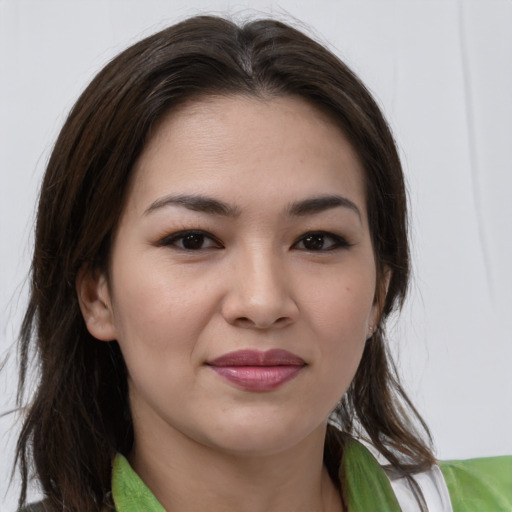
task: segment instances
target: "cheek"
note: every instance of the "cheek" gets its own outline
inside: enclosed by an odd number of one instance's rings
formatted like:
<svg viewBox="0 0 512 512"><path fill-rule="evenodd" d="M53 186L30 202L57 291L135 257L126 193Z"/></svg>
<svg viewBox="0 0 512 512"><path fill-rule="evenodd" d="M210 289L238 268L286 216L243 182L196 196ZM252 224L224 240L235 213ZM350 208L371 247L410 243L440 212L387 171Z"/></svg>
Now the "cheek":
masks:
<svg viewBox="0 0 512 512"><path fill-rule="evenodd" d="M115 320L118 333L118 341L128 372L131 399L139 400L131 406L139 412L140 401L149 403L158 410L160 403L175 402L180 406L180 397L170 392L176 382L192 387L194 374L187 371L197 348L197 340L200 320L197 316L193 301L183 294L172 293L172 287L167 286L164 279L152 280L149 275L147 279L125 280L123 286L118 288L115 298ZM191 322L191 317L195 318L196 322ZM119 272L118 279L123 278Z"/></svg>
<svg viewBox="0 0 512 512"><path fill-rule="evenodd" d="M317 353L325 374L325 379L330 382L325 387L334 390L336 401L343 394L350 383L360 362L365 345L368 328L373 310L375 289L373 277L371 272L359 273L355 271L344 274L340 273L338 278L325 283L324 287L309 295L311 320L310 324L313 330L313 336L317 341L316 345Z"/></svg>
<svg viewBox="0 0 512 512"><path fill-rule="evenodd" d="M198 292L188 283L180 281L179 276L173 275L165 265L158 266L154 261L149 264L139 266L118 264L112 277L114 283L112 296L115 326L119 342L127 363L132 359L138 362L138 358L160 364L168 353L175 357L183 356L193 350L194 333L200 328L201 320L197 302Z"/></svg>
<svg viewBox="0 0 512 512"><path fill-rule="evenodd" d="M315 288L309 287L309 292L306 299L309 303L307 310L311 311L312 322L324 335L323 337L357 341L360 338L365 338L374 307L375 300L375 283L374 274L368 270L364 272L357 269L351 270L332 274L330 280L325 280L323 286Z"/></svg>

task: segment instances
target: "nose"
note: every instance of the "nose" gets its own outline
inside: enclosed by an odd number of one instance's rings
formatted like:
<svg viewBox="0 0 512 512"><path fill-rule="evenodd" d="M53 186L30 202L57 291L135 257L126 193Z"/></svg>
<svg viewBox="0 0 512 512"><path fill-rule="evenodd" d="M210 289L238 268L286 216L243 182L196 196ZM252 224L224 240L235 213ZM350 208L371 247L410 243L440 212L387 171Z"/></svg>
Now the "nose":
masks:
<svg viewBox="0 0 512 512"><path fill-rule="evenodd" d="M299 314L299 308L293 296L291 283L283 258L260 250L244 251L244 253L237 260L233 261L230 273L228 277L229 287L222 304L222 313L226 321L231 324L243 328L263 330L268 329L283 328L295 322Z"/></svg>

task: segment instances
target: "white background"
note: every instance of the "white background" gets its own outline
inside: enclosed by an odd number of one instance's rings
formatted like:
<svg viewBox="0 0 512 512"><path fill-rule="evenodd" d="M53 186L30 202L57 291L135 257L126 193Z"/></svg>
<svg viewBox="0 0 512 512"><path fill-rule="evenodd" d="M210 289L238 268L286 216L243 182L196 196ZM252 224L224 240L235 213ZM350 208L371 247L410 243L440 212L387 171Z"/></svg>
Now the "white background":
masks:
<svg viewBox="0 0 512 512"><path fill-rule="evenodd" d="M12 352L7 367L0 376L0 413L13 408L15 384L13 345L26 298L23 284L29 265L34 208L39 182L52 145L69 108L93 75L112 57L134 41L187 16L204 12L234 14L239 17L269 14L286 19L295 18L312 27L312 32L352 66L375 94L393 128L402 155L408 181L412 211L412 232L415 276L408 305L392 331L391 345L399 361L406 388L433 431L439 458L461 458L512 453L511 371L512 343L512 0L375 0L255 1L251 2L164 0L0 0L0 357ZM13 492L4 497L15 439L14 414L0 419L0 510L14 510Z"/></svg>

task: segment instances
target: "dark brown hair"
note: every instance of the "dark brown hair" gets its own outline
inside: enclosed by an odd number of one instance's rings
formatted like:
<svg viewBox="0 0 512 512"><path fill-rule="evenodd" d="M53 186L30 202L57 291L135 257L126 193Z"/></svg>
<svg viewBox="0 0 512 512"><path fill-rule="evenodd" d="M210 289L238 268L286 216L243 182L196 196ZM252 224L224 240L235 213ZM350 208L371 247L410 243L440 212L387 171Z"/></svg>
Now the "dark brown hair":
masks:
<svg viewBox="0 0 512 512"><path fill-rule="evenodd" d="M298 30L273 20L255 20L240 26L219 17L194 17L166 29L130 47L109 63L94 79L75 104L58 137L44 176L39 202L31 280L31 294L20 336L21 367L18 399L23 402L27 370L32 353L38 365L38 386L27 411L17 448L17 460L23 480L20 505L25 503L29 474L32 467L46 497L48 510L94 512L109 501L112 457L118 452L129 454L133 440L125 367L117 343L98 342L88 333L80 311L75 290L76 275L82 267L106 269L111 237L122 211L132 170L153 129L165 114L182 103L202 96L238 94L261 97L298 95L332 116L352 143L365 169L368 214L381 291L386 271L391 271L388 292L382 305L382 320L366 346L356 377L332 416L340 430L329 428L325 461L333 478L336 472L335 443L341 450L346 436L365 436L404 476L429 467L435 461L428 445L413 427L418 424L428 436L428 430L400 387L396 372L386 352L384 319L403 304L409 278L406 201L403 176L393 137L376 103L358 78L333 54Z"/></svg>

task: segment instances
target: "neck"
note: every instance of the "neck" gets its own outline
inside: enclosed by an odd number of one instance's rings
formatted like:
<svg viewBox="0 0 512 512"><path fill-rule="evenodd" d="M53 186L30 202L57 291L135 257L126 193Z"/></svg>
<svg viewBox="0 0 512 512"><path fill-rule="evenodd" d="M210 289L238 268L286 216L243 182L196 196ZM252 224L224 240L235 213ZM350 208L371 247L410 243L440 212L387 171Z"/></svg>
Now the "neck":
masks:
<svg viewBox="0 0 512 512"><path fill-rule="evenodd" d="M325 435L325 426L320 426L298 445L281 452L262 455L228 453L197 442L176 431L166 431L165 436L147 435L136 436L134 449L130 458L132 466L167 511L180 512L187 510L207 510L211 512L234 510L241 512L321 512L342 511L340 496L323 465L323 447Z"/></svg>

